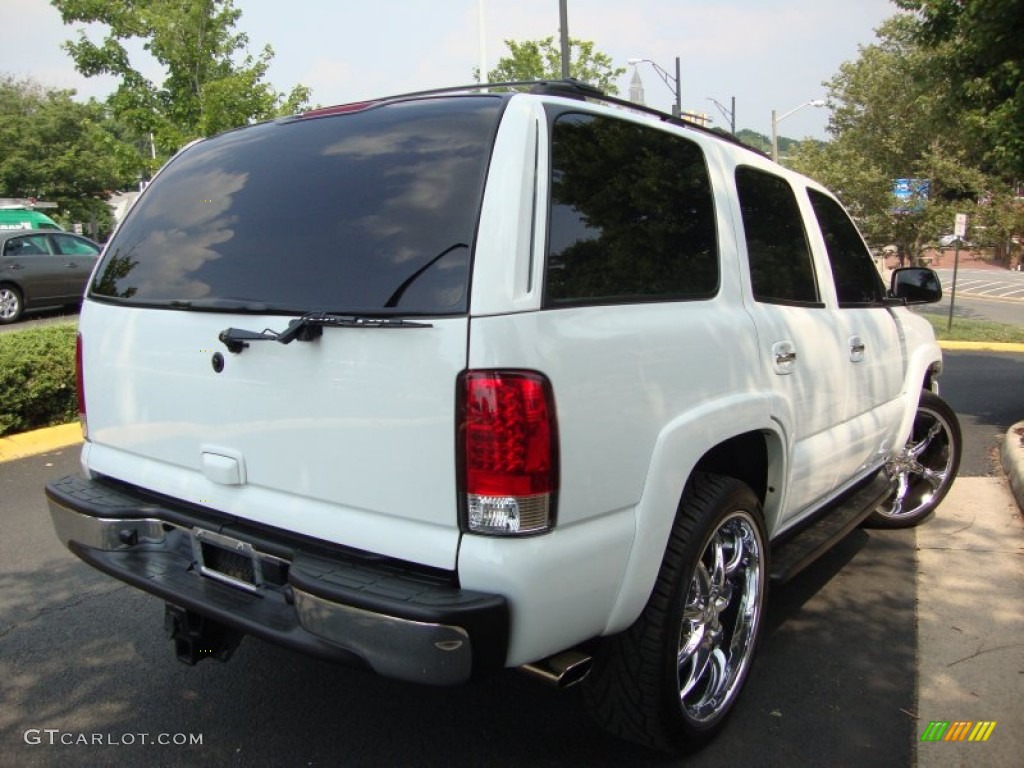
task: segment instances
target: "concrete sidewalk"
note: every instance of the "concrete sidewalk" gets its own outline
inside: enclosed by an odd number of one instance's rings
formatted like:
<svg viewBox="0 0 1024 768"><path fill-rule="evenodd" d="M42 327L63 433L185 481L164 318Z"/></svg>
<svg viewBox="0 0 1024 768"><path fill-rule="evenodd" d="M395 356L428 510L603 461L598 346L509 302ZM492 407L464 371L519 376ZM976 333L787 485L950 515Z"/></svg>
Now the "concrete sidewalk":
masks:
<svg viewBox="0 0 1024 768"><path fill-rule="evenodd" d="M933 518L915 530L917 547L918 689L916 753L918 766L1020 766L1024 760L1024 542L1024 523L1020 510L1003 477L959 478ZM952 723L946 733L953 735L956 722L973 724L961 728L968 736L981 721L997 723L985 743L962 741L922 742L921 737L932 721Z"/></svg>

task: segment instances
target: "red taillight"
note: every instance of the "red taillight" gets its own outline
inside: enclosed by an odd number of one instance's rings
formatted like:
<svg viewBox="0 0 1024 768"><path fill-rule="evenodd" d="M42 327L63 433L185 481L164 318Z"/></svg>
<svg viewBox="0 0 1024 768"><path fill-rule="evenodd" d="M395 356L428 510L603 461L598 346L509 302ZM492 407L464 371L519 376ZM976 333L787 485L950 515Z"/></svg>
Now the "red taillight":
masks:
<svg viewBox="0 0 1024 768"><path fill-rule="evenodd" d="M550 529L554 515L554 502L558 487L557 428L552 390L547 379L539 373L519 371L472 371L462 374L459 385L460 407L459 455L465 526L472 532L499 534L535 533Z"/></svg>
<svg viewBox="0 0 1024 768"><path fill-rule="evenodd" d="M81 424L84 438L88 438L86 403L84 384L83 365L83 342L81 334L79 332L76 336L76 353L75 357L76 371L76 380L77 396L79 419Z"/></svg>

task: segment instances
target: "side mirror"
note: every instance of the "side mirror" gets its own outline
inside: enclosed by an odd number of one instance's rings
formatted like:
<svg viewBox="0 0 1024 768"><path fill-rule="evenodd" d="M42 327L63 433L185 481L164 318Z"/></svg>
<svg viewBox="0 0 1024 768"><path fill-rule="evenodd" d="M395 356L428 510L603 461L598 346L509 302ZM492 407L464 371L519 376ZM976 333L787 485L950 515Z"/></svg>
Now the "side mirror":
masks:
<svg viewBox="0 0 1024 768"><path fill-rule="evenodd" d="M939 277L933 270L927 268L912 267L893 270L891 278L890 293L891 297L904 300L909 305L924 304L938 302L942 297L942 289Z"/></svg>

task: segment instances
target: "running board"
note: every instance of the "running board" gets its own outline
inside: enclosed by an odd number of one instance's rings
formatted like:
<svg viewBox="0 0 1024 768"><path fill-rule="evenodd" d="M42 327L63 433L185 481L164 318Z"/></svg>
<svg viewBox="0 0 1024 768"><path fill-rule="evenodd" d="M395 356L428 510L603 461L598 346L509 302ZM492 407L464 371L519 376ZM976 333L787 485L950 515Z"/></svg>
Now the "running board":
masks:
<svg viewBox="0 0 1024 768"><path fill-rule="evenodd" d="M883 470L871 482L840 499L837 504L828 508L809 524L778 544L773 545L771 561L771 580L776 583L785 583L832 548L852 531L892 494L893 487L891 481Z"/></svg>

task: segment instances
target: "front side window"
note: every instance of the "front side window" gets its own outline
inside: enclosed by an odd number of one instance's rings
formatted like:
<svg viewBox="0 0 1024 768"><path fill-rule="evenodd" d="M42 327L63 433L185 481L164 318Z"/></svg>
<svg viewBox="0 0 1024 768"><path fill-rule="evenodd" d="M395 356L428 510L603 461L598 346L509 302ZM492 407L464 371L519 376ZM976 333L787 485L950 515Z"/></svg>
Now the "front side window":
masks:
<svg viewBox="0 0 1024 768"><path fill-rule="evenodd" d="M879 274L868 251L855 226L841 206L832 198L815 190L808 189L808 193L825 243L840 307L879 305L884 297L884 288Z"/></svg>
<svg viewBox="0 0 1024 768"><path fill-rule="evenodd" d="M753 296L758 301L771 303L818 305L819 298L812 258L799 208L791 186L783 178L749 167L739 167L735 175L747 248L749 268Z"/></svg>
<svg viewBox="0 0 1024 768"><path fill-rule="evenodd" d="M46 255L50 253L46 240L45 235L35 235L8 239L4 246L4 255L15 257Z"/></svg>
<svg viewBox="0 0 1024 768"><path fill-rule="evenodd" d="M663 131L614 118L578 113L565 113L555 118L552 135L552 177L545 296L546 306L707 298L717 293L719 278L717 239L711 185L703 153L695 143Z"/></svg>
<svg viewBox="0 0 1024 768"><path fill-rule="evenodd" d="M124 303L177 307L288 312L317 311L368 314L454 314L467 312L471 253L491 148L504 100L497 95L407 100L344 113L264 124L222 134L184 151L165 168L144 193L108 247L92 286L92 295Z"/></svg>

